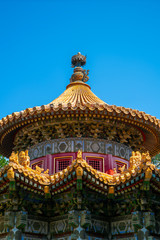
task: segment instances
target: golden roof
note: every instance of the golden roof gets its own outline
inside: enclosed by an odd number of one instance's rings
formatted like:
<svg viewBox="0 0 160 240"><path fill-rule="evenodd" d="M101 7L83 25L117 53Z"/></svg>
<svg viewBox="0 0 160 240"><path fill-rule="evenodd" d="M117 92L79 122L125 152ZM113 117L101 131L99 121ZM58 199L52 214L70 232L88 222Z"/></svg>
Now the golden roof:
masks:
<svg viewBox="0 0 160 240"><path fill-rule="evenodd" d="M102 109L104 109L107 104L95 95L91 90L90 86L84 83L79 81L80 82L74 82L69 84L64 92L57 98L50 103L51 105L52 103L55 110L61 106L61 109L65 110L70 109L74 110L78 108L82 110L84 110L87 108L91 109L90 110L95 108L95 107L101 110Z"/></svg>
<svg viewBox="0 0 160 240"><path fill-rule="evenodd" d="M57 98L50 103L46 105L38 106L31 108L27 108L26 110L12 113L12 114L5 117L0 120L0 154L8 157L11 153L14 146L14 139L17 132L28 125L40 122L45 124L48 119L51 121L54 120L58 123L63 121L63 122L75 119L80 122L82 118L87 118L91 121L97 121L103 123L104 122L115 120L136 128L141 132L144 137L143 144L144 142L144 149L149 150L150 154L153 156L160 152L160 120L155 117L140 111L122 107L118 107L114 105L109 105L100 99L91 91L90 86L85 83L89 79L88 74L88 70L87 72L81 68L85 64L86 58L79 53L72 57L72 64L75 68L70 80L71 82L67 87L65 91Z"/></svg>

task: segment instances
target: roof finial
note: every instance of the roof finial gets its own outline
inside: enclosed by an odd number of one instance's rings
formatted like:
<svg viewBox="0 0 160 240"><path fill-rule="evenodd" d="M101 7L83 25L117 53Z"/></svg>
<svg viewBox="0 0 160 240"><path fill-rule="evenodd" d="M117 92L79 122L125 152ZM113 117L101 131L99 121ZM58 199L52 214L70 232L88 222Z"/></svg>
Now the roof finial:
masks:
<svg viewBox="0 0 160 240"><path fill-rule="evenodd" d="M82 55L79 51L78 54L74 55L71 60L72 64L72 67L80 67L85 65L86 63L86 56Z"/></svg>
<svg viewBox="0 0 160 240"><path fill-rule="evenodd" d="M72 66L74 69L75 67L74 72L71 77L70 80L70 82L75 82L79 81L86 82L89 80L88 73L89 75L89 70L85 71L87 70L82 69L82 65L83 67L86 63L86 56L82 55L79 51L78 54L74 55L71 60Z"/></svg>

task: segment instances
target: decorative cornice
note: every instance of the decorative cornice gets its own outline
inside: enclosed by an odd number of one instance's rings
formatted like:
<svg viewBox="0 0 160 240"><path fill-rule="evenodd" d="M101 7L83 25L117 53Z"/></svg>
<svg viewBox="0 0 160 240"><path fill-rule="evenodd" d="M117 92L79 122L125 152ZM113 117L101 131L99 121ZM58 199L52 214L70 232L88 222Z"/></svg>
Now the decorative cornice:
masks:
<svg viewBox="0 0 160 240"><path fill-rule="evenodd" d="M121 107L117 107L107 106L100 109L96 108L96 104L92 106L92 110L87 109L88 107L83 110L77 107L73 110L67 108L62 111L62 103L60 108L54 109L53 104L44 106L40 107L36 107L32 109L27 109L24 111L10 115L0 121L0 141L1 139L0 153L8 157L13 148L13 142L11 135L13 134L25 126L35 123L40 122L45 124L47 120L48 121L53 121L58 122L63 120L64 123L72 121L74 119L80 122L85 119L93 122L96 121L104 123L108 121L108 120L113 121L117 120L125 124L129 124L136 128L140 128L148 134L148 138L149 142L147 143L147 137L145 142L146 146L152 156L156 155L160 150L160 125L159 120L151 116L139 111L133 110L127 110ZM10 149L7 147L10 146Z"/></svg>
<svg viewBox="0 0 160 240"><path fill-rule="evenodd" d="M75 120L71 120L64 123L62 121L60 122L47 121L43 123L41 122L34 123L21 129L14 137L14 151L19 151L27 149L33 146L35 146L39 143L46 141L61 141L61 139L66 139L65 141L71 138L87 138L92 141L111 140L118 143L123 143L127 146L132 148L134 150L139 150L144 151L145 147L143 144L145 137L139 129L132 126L128 124L124 124L120 122L115 120L103 122L98 122L94 120L90 121L81 120L81 122Z"/></svg>
<svg viewBox="0 0 160 240"><path fill-rule="evenodd" d="M56 139L48 141L43 142L29 148L29 155L31 160L45 156L49 154L65 153L72 152L77 152L79 148L80 149L84 152L94 153L107 154L111 154L118 157L129 160L129 159L131 155L132 149L123 144L112 141L102 140L98 139L84 138L70 138L68 139Z"/></svg>

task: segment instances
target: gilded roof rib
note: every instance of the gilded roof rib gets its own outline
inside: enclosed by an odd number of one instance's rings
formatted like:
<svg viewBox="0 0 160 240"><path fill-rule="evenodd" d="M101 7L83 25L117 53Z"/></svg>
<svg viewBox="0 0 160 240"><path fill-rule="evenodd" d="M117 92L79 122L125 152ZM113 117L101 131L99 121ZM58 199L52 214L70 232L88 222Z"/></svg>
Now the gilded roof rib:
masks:
<svg viewBox="0 0 160 240"><path fill-rule="evenodd" d="M60 103L62 106L62 110L64 106L65 107L69 108L69 104L70 106L70 108L73 109L77 108L84 109L87 107L99 106L103 105L102 106L108 105L106 103L99 98L90 90L90 86L84 83L78 82L74 82L70 84L69 84L66 89L57 99L53 100L50 104L53 104L54 108L57 108L59 105Z"/></svg>

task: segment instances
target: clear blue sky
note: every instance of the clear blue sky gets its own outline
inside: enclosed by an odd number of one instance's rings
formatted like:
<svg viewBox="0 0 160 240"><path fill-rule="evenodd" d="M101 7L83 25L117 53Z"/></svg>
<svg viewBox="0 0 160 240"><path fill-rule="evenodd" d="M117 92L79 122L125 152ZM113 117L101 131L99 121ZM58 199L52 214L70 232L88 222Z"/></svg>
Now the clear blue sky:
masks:
<svg viewBox="0 0 160 240"><path fill-rule="evenodd" d="M1 85L0 102L0 119L5 116L13 112L23 110L28 107L32 107L49 103L64 91L73 70L71 67L71 56L80 51L82 54L87 55L87 62L86 69L90 69L90 79L88 83L91 87L93 92L107 103L131 108L141 110L160 118L160 1L150 0L151 1L143 0L114 0L110 1L104 0L87 0L75 1L65 0L25 0L21 1L11 0L0 0L0 81Z"/></svg>

